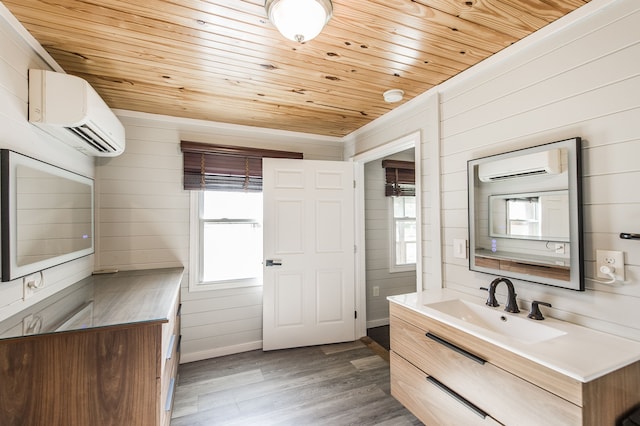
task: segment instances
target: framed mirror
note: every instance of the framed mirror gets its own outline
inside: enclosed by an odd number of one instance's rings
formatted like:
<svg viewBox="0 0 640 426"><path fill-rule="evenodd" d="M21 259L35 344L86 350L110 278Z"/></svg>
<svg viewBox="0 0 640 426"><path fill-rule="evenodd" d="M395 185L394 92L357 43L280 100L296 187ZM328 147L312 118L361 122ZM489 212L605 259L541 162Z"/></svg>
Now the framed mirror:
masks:
<svg viewBox="0 0 640 426"><path fill-rule="evenodd" d="M469 266L470 270L580 291L584 291L582 224L581 169L581 141L579 137L561 141L472 160L468 161L469 254Z"/></svg>
<svg viewBox="0 0 640 426"><path fill-rule="evenodd" d="M8 150L0 150L1 171L0 184L1 214L2 281L9 281L63 263L94 253L94 183L92 179L77 174Z"/></svg>

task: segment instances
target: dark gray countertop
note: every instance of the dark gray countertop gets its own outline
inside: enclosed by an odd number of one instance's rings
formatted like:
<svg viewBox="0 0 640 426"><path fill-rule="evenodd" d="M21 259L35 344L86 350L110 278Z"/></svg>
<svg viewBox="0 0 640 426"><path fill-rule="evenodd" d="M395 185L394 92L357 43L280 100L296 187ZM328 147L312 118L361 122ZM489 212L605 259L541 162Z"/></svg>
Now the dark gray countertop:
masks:
<svg viewBox="0 0 640 426"><path fill-rule="evenodd" d="M93 275L70 286L5 320L0 323L0 339L13 338L74 330L87 329L144 322L166 322L178 296L184 268L169 268L118 272L113 274Z"/></svg>

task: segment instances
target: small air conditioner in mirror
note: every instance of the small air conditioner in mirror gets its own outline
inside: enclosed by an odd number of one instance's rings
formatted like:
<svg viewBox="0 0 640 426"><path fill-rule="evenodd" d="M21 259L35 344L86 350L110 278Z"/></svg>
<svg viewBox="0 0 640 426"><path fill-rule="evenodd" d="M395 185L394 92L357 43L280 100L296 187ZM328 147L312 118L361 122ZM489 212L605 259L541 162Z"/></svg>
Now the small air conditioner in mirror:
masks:
<svg viewBox="0 0 640 426"><path fill-rule="evenodd" d="M68 144L87 155L98 156L116 156L125 151L125 132L122 124L103 100L87 82L81 78L67 74L44 70L29 69L29 121L39 127L52 136Z"/></svg>
<svg viewBox="0 0 640 426"><path fill-rule="evenodd" d="M559 148L550 150L498 160L479 164L478 169L478 178L483 182L489 182L536 175L549 175L561 173L561 157Z"/></svg>

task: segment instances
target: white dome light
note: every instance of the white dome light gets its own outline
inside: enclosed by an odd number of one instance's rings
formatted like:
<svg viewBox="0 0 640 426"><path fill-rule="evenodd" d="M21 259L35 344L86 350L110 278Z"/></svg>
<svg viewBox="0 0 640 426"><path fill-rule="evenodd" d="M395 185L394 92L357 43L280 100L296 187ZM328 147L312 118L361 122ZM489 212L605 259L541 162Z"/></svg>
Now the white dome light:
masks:
<svg viewBox="0 0 640 426"><path fill-rule="evenodd" d="M316 37L322 30L332 15L332 5L331 0L266 0L265 7L267 13L270 20L283 36L290 40L300 42L306 42Z"/></svg>

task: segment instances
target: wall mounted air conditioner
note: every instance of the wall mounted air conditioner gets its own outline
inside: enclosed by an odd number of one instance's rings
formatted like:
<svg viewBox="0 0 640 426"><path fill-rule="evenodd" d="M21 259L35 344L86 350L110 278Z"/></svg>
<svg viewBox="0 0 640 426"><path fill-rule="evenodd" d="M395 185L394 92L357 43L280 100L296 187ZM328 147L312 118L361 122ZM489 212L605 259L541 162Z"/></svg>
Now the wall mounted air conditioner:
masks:
<svg viewBox="0 0 640 426"><path fill-rule="evenodd" d="M115 156L121 154L125 148L125 132L122 124L102 99L86 81L76 76L44 70L29 69L29 121L56 138L72 146L87 155L98 156Z"/></svg>
<svg viewBox="0 0 640 426"><path fill-rule="evenodd" d="M521 177L537 175L549 175L561 173L561 157L559 148L545 151L479 164L478 169L478 176L481 182L490 182Z"/></svg>

